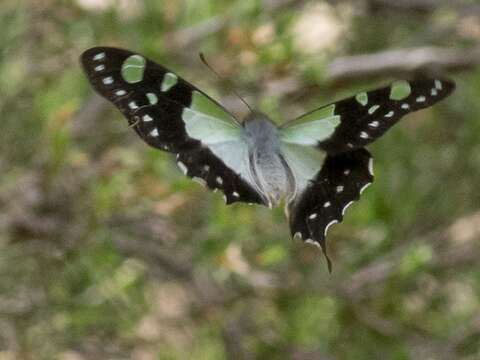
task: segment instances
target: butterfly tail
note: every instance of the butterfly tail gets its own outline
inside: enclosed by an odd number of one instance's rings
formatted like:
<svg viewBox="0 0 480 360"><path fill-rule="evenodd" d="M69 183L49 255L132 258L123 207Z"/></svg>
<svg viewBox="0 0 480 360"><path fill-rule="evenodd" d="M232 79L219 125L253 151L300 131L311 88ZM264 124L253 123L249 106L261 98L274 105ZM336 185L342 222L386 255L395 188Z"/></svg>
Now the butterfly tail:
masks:
<svg viewBox="0 0 480 360"><path fill-rule="evenodd" d="M321 248L326 258L329 270L331 272L331 262L328 257L326 245L326 235L331 226L342 221L346 210L353 202L359 199L361 194L373 181L373 167L372 157L366 149L361 149L350 152L328 156L322 168L310 183L289 205L289 220L292 237L299 236L303 241L317 245Z"/></svg>

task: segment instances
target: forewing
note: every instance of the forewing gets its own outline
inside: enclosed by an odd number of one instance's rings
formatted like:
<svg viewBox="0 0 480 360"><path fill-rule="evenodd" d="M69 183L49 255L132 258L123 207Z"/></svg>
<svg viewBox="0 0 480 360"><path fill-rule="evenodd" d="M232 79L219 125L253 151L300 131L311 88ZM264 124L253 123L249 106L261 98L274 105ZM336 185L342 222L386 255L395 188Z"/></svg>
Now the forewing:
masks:
<svg viewBox="0 0 480 360"><path fill-rule="evenodd" d="M136 53L121 49L108 47L96 47L85 51L81 57L81 62L90 82L98 93L115 105L127 119L130 125L146 143L159 149L177 154L177 164L185 174L205 184L210 188L223 190L227 202L243 201L251 203L265 203L263 196L256 190L245 163L248 158L248 149L243 137L243 128L224 108L204 93L166 68Z"/></svg>
<svg viewBox="0 0 480 360"><path fill-rule="evenodd" d="M284 125L281 130L284 141L300 144L316 145L331 154L336 154L362 148L374 141L381 136L402 117L407 114L433 105L447 96L454 90L455 84L451 81L443 79L419 79L411 81L397 81L386 87L367 92L360 93L355 96L322 107Z"/></svg>
<svg viewBox="0 0 480 360"><path fill-rule="evenodd" d="M281 127L280 132L280 138L284 143L308 146L316 146L323 140L330 138L340 123L340 116L334 113L335 107L334 103L321 108L304 115L301 117L288 123Z"/></svg>
<svg viewBox="0 0 480 360"><path fill-rule="evenodd" d="M364 148L346 153L327 156L321 169L307 186L289 205L289 219L292 236L300 236L305 242L311 242L320 246L327 259L329 270L331 270L331 263L327 255L325 239L329 228L333 225L342 221L346 210L353 202L359 199L362 192L373 181L372 158L369 152Z"/></svg>

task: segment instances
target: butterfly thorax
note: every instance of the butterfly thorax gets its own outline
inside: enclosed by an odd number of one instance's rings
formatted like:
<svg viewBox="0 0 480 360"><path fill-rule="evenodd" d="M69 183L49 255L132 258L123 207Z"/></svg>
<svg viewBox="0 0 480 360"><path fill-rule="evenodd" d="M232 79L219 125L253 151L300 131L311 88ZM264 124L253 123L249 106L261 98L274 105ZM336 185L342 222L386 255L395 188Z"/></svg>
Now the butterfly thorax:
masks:
<svg viewBox="0 0 480 360"><path fill-rule="evenodd" d="M291 173L281 153L279 134L277 126L266 116L260 113L252 112L246 118L244 122L245 134L249 149L249 164L251 173L254 181L258 189L268 200L270 206L277 205L289 192L293 185Z"/></svg>

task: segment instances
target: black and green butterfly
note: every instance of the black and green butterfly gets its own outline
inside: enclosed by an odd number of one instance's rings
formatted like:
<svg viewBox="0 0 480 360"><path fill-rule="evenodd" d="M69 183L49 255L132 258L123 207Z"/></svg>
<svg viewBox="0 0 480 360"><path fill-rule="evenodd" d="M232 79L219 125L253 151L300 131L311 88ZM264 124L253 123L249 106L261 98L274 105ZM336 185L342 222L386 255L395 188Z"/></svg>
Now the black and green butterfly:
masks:
<svg viewBox="0 0 480 360"><path fill-rule="evenodd" d="M279 127L261 112L252 112L240 122L213 99L169 70L137 53L110 47L96 47L83 52L81 61L88 78L97 92L117 106L140 137L151 146L175 154L177 163L183 173L212 189L221 189L227 204L237 202L256 203L273 207L284 198L292 236L300 236L304 241L319 245L326 255L325 239L329 226L342 221L346 210L373 180L372 157L364 147L382 135L404 115L433 105L447 96L454 90L454 82L443 79L423 79L395 82L390 86L367 92L321 107Z"/></svg>

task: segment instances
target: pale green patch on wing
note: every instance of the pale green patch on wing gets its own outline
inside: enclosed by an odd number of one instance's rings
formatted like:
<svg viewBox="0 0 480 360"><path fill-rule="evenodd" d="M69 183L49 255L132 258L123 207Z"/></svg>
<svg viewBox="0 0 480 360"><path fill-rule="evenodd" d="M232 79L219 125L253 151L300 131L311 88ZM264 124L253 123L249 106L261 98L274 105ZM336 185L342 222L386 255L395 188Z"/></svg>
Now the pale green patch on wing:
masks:
<svg viewBox="0 0 480 360"><path fill-rule="evenodd" d="M236 140L240 138L242 130L236 123L224 121L218 118L215 118L200 112L195 111L189 108L185 108L182 114L182 118L185 124L186 131L189 137L199 140L206 144L210 144Z"/></svg>
<svg viewBox="0 0 480 360"><path fill-rule="evenodd" d="M183 109L182 118L185 123L185 128L188 135L193 138L201 141L206 144L210 144L223 142L237 140L241 137L243 129L234 119L233 117L217 104L201 93L197 91L193 91L192 96L192 103L190 107Z"/></svg>
<svg viewBox="0 0 480 360"><path fill-rule="evenodd" d="M185 129L189 137L200 141L205 146L230 169L241 176L241 178L255 188L255 184L252 178L249 166L248 145L243 135L244 129L237 123L233 117L217 104L201 93L197 91L193 91L192 96L192 104L189 108L185 108L182 114L182 118L185 124Z"/></svg>
<svg viewBox="0 0 480 360"><path fill-rule="evenodd" d="M143 79L146 63L146 59L139 55L131 55L126 59L122 65L121 72L122 78L128 83L136 83L142 81Z"/></svg>
<svg viewBox="0 0 480 360"><path fill-rule="evenodd" d="M366 106L368 103L368 94L365 92L361 92L355 96L356 101L362 105L362 106Z"/></svg>
<svg viewBox="0 0 480 360"><path fill-rule="evenodd" d="M241 176L241 178L255 188L257 187L250 172L248 144L242 139L237 139L237 140L215 143L207 145L211 152L235 173Z"/></svg>
<svg viewBox="0 0 480 360"><path fill-rule="evenodd" d="M409 83L407 81L403 80L399 80L392 83L389 97L391 100L395 100L398 101L403 100L408 97L411 93L411 87Z"/></svg>
<svg viewBox="0 0 480 360"><path fill-rule="evenodd" d="M340 115L334 115L335 105L333 104L312 112L305 115L296 120L290 125L280 130L280 137L282 141L289 143L314 146L331 136L340 122Z"/></svg>
<svg viewBox="0 0 480 360"><path fill-rule="evenodd" d="M281 149L283 157L292 171L295 181L295 189L293 194L289 194L289 201L296 196L294 195L301 193L305 188L310 180L314 178L317 173L321 170L326 156L326 153L314 147L285 143L281 143Z"/></svg>
<svg viewBox="0 0 480 360"><path fill-rule="evenodd" d="M161 90L162 92L166 92L170 90L172 87L176 85L178 81L178 77L174 74L169 72L164 75L161 86Z"/></svg>
<svg viewBox="0 0 480 360"><path fill-rule="evenodd" d="M192 92L192 100L191 104L189 108L193 111L203 114L210 117L237 124L236 120L226 111L222 107L212 100L205 95L200 92L196 90Z"/></svg>
<svg viewBox="0 0 480 360"><path fill-rule="evenodd" d="M150 104L153 105L157 104L158 100L158 98L156 94L152 93L147 93L146 95Z"/></svg>
<svg viewBox="0 0 480 360"><path fill-rule="evenodd" d="M286 125L286 128L292 126L298 125L304 123L310 122L318 120L330 118L335 116L334 112L335 110L335 104L331 104L331 105L326 106L303 115L291 122Z"/></svg>

